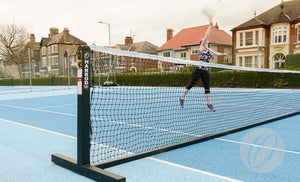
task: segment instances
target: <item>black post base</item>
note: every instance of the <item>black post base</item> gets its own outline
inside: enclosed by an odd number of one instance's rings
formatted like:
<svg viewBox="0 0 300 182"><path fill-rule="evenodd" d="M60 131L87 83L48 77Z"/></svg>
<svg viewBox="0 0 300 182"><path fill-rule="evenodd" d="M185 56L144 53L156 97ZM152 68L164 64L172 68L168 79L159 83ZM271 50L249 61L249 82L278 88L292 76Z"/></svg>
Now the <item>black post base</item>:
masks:
<svg viewBox="0 0 300 182"><path fill-rule="evenodd" d="M84 176L97 181L102 182L126 182L125 177L120 176L118 175L102 169L91 165L78 165L76 160L72 159L61 154L51 154L52 162L53 162L58 165L72 171L76 173Z"/></svg>

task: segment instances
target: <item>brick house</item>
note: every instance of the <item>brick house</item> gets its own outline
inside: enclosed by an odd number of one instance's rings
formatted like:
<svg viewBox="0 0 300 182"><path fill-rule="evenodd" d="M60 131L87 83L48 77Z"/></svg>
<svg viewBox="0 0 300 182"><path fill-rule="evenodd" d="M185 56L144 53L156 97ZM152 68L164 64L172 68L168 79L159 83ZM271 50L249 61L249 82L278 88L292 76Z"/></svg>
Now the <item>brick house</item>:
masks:
<svg viewBox="0 0 300 182"><path fill-rule="evenodd" d="M289 1L284 2L274 7L242 24L232 29L233 35L233 64L237 66L277 69L284 66L285 58L288 54L300 53L300 0Z"/></svg>
<svg viewBox="0 0 300 182"><path fill-rule="evenodd" d="M199 56L199 49L201 40L205 35L208 25L203 25L205 26L201 26L183 29L177 34L173 37L173 30L168 28L167 33L167 42L157 49L158 55L166 57L172 57L180 59L194 60L197 61ZM214 57L211 62L218 63L223 63L230 64L232 61L231 55L232 53L232 38L229 34L224 31L219 29L217 24L214 26L212 26L211 33L209 37L209 47L216 51L220 52L224 52L230 55L226 58L222 57Z"/></svg>
<svg viewBox="0 0 300 182"><path fill-rule="evenodd" d="M41 77L53 75L52 76L67 76L68 67L70 68L72 76L76 75L77 64L76 55L77 50L80 45L86 45L86 43L78 38L70 34L68 29L64 28L63 32L59 33L58 28L50 28L50 35L46 38L42 38L40 44L40 54L41 58L40 69L40 75ZM71 64L67 65L67 59L66 57L67 53L70 57L70 63Z"/></svg>
<svg viewBox="0 0 300 182"><path fill-rule="evenodd" d="M150 60L141 60L138 58L130 57L122 57L120 58L116 58L116 62L118 63L116 67L116 71L117 70L140 72L149 71L152 69L157 69L158 67L158 61ZM134 43L132 37L126 37L125 40L125 44L116 44L113 49L116 49L126 51L130 51L140 53L150 54L157 55L157 52L158 46L155 45L147 41L137 42Z"/></svg>

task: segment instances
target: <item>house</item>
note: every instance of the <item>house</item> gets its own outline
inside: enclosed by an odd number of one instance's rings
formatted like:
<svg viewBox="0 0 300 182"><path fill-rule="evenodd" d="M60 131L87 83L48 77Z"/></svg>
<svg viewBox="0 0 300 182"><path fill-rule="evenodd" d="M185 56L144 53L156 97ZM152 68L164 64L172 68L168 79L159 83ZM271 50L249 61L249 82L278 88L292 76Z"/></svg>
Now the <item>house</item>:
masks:
<svg viewBox="0 0 300 182"><path fill-rule="evenodd" d="M139 58L129 57L114 57L114 61L116 64L116 70L119 71L127 71L142 72L154 70L158 68L158 61L150 60L140 60ZM137 42L134 43L132 37L129 36L125 38L125 43L123 44L116 44L113 48L115 49L140 53L150 54L157 55L157 52L158 46L155 45L147 41Z"/></svg>
<svg viewBox="0 0 300 182"><path fill-rule="evenodd" d="M72 76L76 75L77 65L76 54L77 50L80 45L86 45L86 43L78 38L74 36L69 33L69 29L64 28L63 32L59 33L59 28L50 28L50 33L48 37L41 39L40 46L40 54L41 58L40 69L40 77L49 76L66 76L69 68L71 70ZM69 54L69 64L67 64L67 58Z"/></svg>
<svg viewBox="0 0 300 182"><path fill-rule="evenodd" d="M240 25L232 29L233 39L233 64L237 66L277 69L284 66L286 56L289 54L293 54L300 53L300 0L293 0L291 1L283 2L276 6Z"/></svg>
<svg viewBox="0 0 300 182"><path fill-rule="evenodd" d="M167 42L157 49L158 55L166 57L172 57L180 59L194 60L198 60L199 54L200 43L201 39L205 36L206 31L209 25L201 26L183 29L177 34L173 37L173 30L168 28L167 33ZM225 63L230 64L232 61L231 55L232 53L232 38L229 34L224 31L219 29L217 23L216 26L212 26L211 33L209 37L209 47L216 51L220 52L224 52L228 54L228 58L219 57L212 59L212 62L219 63Z"/></svg>

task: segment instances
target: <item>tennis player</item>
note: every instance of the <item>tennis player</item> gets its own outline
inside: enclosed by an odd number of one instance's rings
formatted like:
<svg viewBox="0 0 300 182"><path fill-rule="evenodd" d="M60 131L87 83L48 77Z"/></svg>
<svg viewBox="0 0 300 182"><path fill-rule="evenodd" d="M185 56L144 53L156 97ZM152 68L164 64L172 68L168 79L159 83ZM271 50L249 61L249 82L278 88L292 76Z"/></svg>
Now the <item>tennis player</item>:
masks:
<svg viewBox="0 0 300 182"><path fill-rule="evenodd" d="M179 104L182 109L184 105L184 99L189 90L195 85L199 78L201 78L205 91L205 95L207 102L207 107L210 111L215 112L215 110L211 102L210 85L210 79L209 72L207 67L200 66L196 66L193 71L192 74L189 84L186 86L179 100ZM206 62L204 63L209 63L212 57L215 56L228 56L226 55L228 54L224 53L217 52L207 47L209 43L208 38L210 34L212 25L213 25L212 21L210 19L210 23L205 35L201 40L200 42L200 46L199 61Z"/></svg>

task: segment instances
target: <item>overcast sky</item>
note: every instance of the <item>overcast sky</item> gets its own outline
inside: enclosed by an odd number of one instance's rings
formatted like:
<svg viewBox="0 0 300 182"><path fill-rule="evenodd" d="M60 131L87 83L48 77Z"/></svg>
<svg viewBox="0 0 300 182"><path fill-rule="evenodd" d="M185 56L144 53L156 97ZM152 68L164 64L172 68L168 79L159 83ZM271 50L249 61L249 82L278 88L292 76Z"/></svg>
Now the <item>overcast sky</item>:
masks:
<svg viewBox="0 0 300 182"><path fill-rule="evenodd" d="M218 0L124 0L0 0L0 24L13 23L24 26L29 33L34 33L36 37L36 41L40 41L41 37L47 37L49 32L49 27L58 27L60 32L65 28L69 28L71 34L76 36L89 44L94 43L105 46L109 44L108 37L108 26L105 24L98 24L99 19L100 20L111 24L111 37L112 45L119 43L124 43L125 36L134 35L134 42L143 41L148 41L160 47L166 42L166 29L170 28L174 30L174 34L178 33L181 29L208 24L208 20L202 13L203 8L209 9L214 12L214 22L218 22L220 29L224 30L231 35L231 29L248 20L254 17L255 10L259 14L281 3L281 0L222 0L217 4Z"/></svg>

